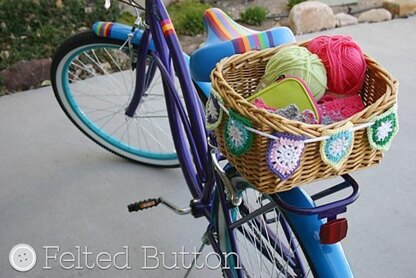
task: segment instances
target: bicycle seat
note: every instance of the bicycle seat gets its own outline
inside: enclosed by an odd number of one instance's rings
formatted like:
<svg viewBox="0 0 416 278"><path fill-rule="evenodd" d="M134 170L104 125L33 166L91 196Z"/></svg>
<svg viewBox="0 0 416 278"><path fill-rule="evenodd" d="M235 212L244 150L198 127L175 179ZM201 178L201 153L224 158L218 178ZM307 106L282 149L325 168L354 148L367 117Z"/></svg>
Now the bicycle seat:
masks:
<svg viewBox="0 0 416 278"><path fill-rule="evenodd" d="M277 27L261 32L244 27L233 20L221 10L217 8L211 8L205 11L203 18L204 23L207 34L207 39L203 46L197 50L191 55L190 64L191 74L194 80L210 82L210 74L217 62L223 58L253 50L258 50L278 46L282 44L294 42L295 38L291 30L286 27Z"/></svg>

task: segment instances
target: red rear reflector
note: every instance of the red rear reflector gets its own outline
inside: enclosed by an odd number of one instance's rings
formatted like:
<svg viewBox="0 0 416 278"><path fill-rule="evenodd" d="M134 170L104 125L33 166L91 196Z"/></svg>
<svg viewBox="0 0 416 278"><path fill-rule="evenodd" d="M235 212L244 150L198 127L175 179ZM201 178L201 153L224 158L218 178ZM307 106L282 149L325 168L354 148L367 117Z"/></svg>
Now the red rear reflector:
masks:
<svg viewBox="0 0 416 278"><path fill-rule="evenodd" d="M335 219L330 221L325 224L322 225L320 229L320 240L322 244L331 244L336 243L340 241L344 238L346 237L347 232L348 228L347 219L343 218L339 219Z"/></svg>

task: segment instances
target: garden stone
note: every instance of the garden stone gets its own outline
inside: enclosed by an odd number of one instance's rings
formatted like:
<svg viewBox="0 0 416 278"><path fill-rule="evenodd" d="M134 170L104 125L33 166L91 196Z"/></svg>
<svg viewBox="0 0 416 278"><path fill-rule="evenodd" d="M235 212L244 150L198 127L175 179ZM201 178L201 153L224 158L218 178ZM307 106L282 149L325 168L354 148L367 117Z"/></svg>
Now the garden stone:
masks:
<svg viewBox="0 0 416 278"><path fill-rule="evenodd" d="M205 40L205 36L201 34L197 34L199 35L191 36L181 36L180 39L183 50L186 54L190 55L203 44Z"/></svg>
<svg viewBox="0 0 416 278"><path fill-rule="evenodd" d="M372 9L368 11L364 12L359 15L358 20L360 22L366 22L371 23L378 22L387 21L392 19L392 14L387 10L383 8L378 8L380 9Z"/></svg>
<svg viewBox="0 0 416 278"><path fill-rule="evenodd" d="M63 5L62 0L56 0L55 2L55 6L60 9L61 8L63 8Z"/></svg>
<svg viewBox="0 0 416 278"><path fill-rule="evenodd" d="M182 49L186 54L191 55L195 50L199 48L200 44L198 43L193 43L195 44L190 44L185 46L184 45Z"/></svg>
<svg viewBox="0 0 416 278"><path fill-rule="evenodd" d="M80 32L86 32L91 30L91 28L84 26L81 27L77 30Z"/></svg>
<svg viewBox="0 0 416 278"><path fill-rule="evenodd" d="M10 56L10 52L7 50L2 50L4 51L0 51L0 58L5 60L9 58Z"/></svg>
<svg viewBox="0 0 416 278"><path fill-rule="evenodd" d="M335 17L331 8L326 4L320 2L314 1L307 1L296 5L290 10L289 16L288 23L293 32L298 35L301 34L319 31L322 30L331 29L335 28Z"/></svg>
<svg viewBox="0 0 416 278"><path fill-rule="evenodd" d="M383 3L383 8L387 9L394 17L407 17L415 13L416 13L416 0L388 0L384 2Z"/></svg>
<svg viewBox="0 0 416 278"><path fill-rule="evenodd" d="M102 70L103 71L107 73L112 73L114 71L112 65L108 62L104 62L106 63L102 63L101 62L100 67Z"/></svg>
<svg viewBox="0 0 416 278"><path fill-rule="evenodd" d="M339 27L358 24L358 19L355 17L351 15L344 13L339 13L335 15L336 26Z"/></svg>
<svg viewBox="0 0 416 278"><path fill-rule="evenodd" d="M0 26L0 30L4 32L8 31L7 30L7 26L5 22L1 22Z"/></svg>
<svg viewBox="0 0 416 278"><path fill-rule="evenodd" d="M39 85L44 81L50 79L50 73L51 59L41 59L39 60L25 61L21 61L15 64L0 72L0 79L2 79L7 90L12 91L19 91L29 89L35 86Z"/></svg>

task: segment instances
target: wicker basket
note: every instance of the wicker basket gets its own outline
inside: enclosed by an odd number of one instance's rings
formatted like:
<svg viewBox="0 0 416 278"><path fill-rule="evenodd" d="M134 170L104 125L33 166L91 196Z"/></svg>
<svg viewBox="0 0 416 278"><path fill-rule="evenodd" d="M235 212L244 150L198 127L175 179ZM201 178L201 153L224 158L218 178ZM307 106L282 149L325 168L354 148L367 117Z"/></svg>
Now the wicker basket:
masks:
<svg viewBox="0 0 416 278"><path fill-rule="evenodd" d="M398 82L372 58L366 56L367 68L364 85L360 93L366 108L348 119L328 125L311 125L288 119L258 108L244 99L254 94L260 80L264 73L265 67L269 59L277 52L279 47L260 51L253 51L230 57L219 62L212 74L212 82L213 88L222 98L227 109L232 109L252 122L253 128L269 134L275 131L305 136L312 138L320 137L323 131L343 127L349 122L357 125L369 122L372 117L382 114L394 105L397 100ZM320 142L306 144L299 167L289 179L282 180L269 170L265 159L269 138L255 134L251 148L245 153L237 157L231 154L226 148L224 138L224 127L227 116L225 112L220 126L216 130L217 140L221 151L243 176L247 178L260 192L271 193L285 191L300 185L350 172L379 163L383 156L383 152L370 147L365 129L355 131L353 149L347 160L337 172L333 168L323 162L319 150Z"/></svg>

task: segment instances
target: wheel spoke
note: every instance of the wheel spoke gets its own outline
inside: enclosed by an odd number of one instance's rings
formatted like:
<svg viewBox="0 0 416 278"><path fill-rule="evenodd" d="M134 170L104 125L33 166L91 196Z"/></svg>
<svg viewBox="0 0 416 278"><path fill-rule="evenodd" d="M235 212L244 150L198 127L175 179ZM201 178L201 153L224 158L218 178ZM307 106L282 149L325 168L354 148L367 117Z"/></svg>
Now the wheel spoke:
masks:
<svg viewBox="0 0 416 278"><path fill-rule="evenodd" d="M263 194L251 188L248 188L241 192L242 204L233 210L237 210L236 217L233 222L243 219L246 221L237 227L236 238L238 248L239 260L244 272L247 277L298 277L299 271L303 267L303 263L306 263L306 259L296 255L302 251L300 245L285 219L284 215L276 208L260 214L256 214L258 210L262 209L265 204L269 204L269 200L264 198ZM308 271L302 272L302 276L311 274L309 267ZM251 217L249 215L258 215Z"/></svg>

